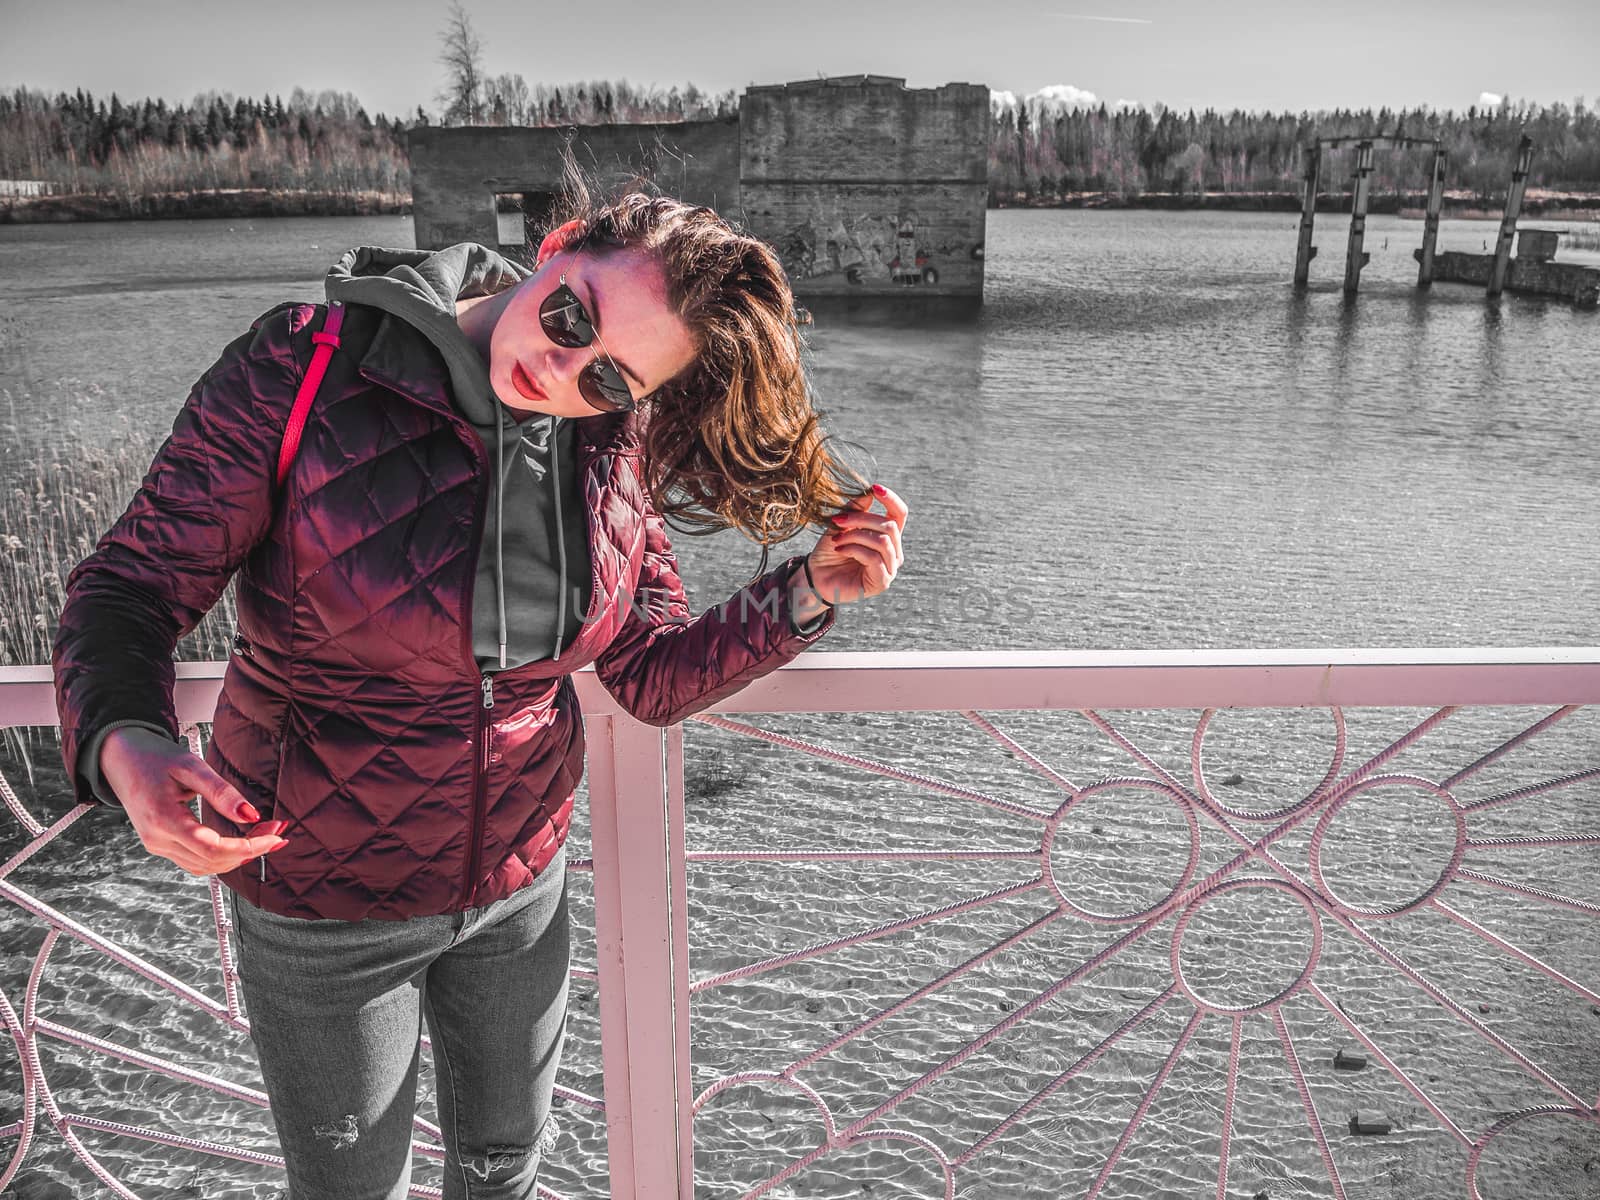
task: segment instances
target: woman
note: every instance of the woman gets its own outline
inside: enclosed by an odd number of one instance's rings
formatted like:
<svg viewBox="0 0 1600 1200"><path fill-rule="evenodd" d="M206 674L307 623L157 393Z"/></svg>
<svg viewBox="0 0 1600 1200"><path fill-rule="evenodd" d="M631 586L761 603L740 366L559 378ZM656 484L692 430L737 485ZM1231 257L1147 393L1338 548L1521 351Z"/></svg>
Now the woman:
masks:
<svg viewBox="0 0 1600 1200"><path fill-rule="evenodd" d="M704 209L634 193L602 209L589 205L542 240L531 273L478 245L428 252L352 251L329 275L328 298L345 306L339 345L282 488L273 475L290 408L325 315L308 305L282 305L233 343L196 386L132 505L71 577L54 655L65 758L81 799L122 804L146 847L195 875L217 874L232 890L241 984L295 1200L404 1196L408 1187L420 1023L427 1020L437 1061L447 1197L533 1196L563 1026L568 966L563 845L583 764L582 724L569 674L587 665L634 716L658 725L676 722L787 662L832 626L834 606L884 591L899 568L906 506L886 487L860 488L830 454L811 407L789 287L771 250ZM665 517L707 528L737 527L765 546L813 525L827 527L814 548L757 577L730 602L691 618L665 531ZM172 705L172 646L212 606L237 571L238 629L204 762L182 749Z"/></svg>

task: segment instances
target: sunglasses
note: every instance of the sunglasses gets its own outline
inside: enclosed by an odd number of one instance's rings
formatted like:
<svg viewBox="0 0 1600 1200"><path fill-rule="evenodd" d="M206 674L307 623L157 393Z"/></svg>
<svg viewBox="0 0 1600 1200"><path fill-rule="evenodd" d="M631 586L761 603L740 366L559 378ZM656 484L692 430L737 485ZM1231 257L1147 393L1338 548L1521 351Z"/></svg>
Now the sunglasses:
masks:
<svg viewBox="0 0 1600 1200"><path fill-rule="evenodd" d="M556 288L541 302L538 319L544 332L556 345L566 348L581 348L599 341L599 349L595 357L581 372L578 378L580 396L593 408L602 412L628 412L635 408L636 403L621 373L600 340L591 317L569 285L563 272Z"/></svg>

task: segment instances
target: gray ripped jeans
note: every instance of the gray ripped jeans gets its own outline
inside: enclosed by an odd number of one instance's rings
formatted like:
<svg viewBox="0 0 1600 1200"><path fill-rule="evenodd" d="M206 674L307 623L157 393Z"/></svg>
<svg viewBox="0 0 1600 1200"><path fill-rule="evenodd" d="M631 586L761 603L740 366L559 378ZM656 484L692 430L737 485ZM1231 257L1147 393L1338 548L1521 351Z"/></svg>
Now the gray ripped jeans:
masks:
<svg viewBox="0 0 1600 1200"><path fill-rule="evenodd" d="M428 1024L438 1083L438 1108L445 1145L444 1200L522 1200L533 1197L544 1140L554 1133L546 1124L565 1024L570 957L564 850L532 884L505 900L462 912L401 920L308 920L274 915L232 895L240 978L251 1029L287 1166L290 1200L400 1200L408 1194L422 1020Z"/></svg>

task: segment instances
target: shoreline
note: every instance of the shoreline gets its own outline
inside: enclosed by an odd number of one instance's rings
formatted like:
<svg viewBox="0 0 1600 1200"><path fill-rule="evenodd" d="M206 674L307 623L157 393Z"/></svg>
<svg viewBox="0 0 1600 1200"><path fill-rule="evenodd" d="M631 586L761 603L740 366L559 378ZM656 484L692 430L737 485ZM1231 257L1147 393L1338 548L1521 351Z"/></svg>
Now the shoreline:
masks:
<svg viewBox="0 0 1600 1200"><path fill-rule="evenodd" d="M271 217L407 215L412 210L410 193L369 190L336 192L262 188L164 192L130 196L85 193L62 195L0 198L0 225L73 223L130 220L213 219L247 219Z"/></svg>
<svg viewBox="0 0 1600 1200"><path fill-rule="evenodd" d="M336 192L265 188L162 192L132 197L85 193L67 195L0 197L0 225L68 223L129 220L213 219L246 219L272 217L408 215L412 209L410 193L369 190ZM988 209L1022 208L1250 212L1301 212L1302 196L1291 192L1183 193L1146 192L1133 197L1101 192L1072 192L1053 197L990 197ZM1529 190L1521 215L1532 218L1600 219L1600 193ZM1442 213L1449 218L1500 219L1502 211L1472 193L1446 191ZM1407 192L1372 195L1369 213L1421 219L1427 195ZM1334 191L1319 196L1318 214L1349 214L1349 197Z"/></svg>
<svg viewBox="0 0 1600 1200"><path fill-rule="evenodd" d="M1264 212L1301 212L1304 195L1297 192L1168 193L1148 192L1126 197L1104 192L1068 192L1052 198L990 197L989 208L1079 209ZM1542 218L1567 214L1592 214L1600 220L1600 193L1562 192L1530 188L1523 203L1522 217ZM1474 193L1445 191L1442 215L1457 218L1501 219L1504 210ZM1425 214L1426 192L1372 194L1367 212L1420 219ZM1316 208L1317 214L1349 214L1351 197L1340 192L1320 192Z"/></svg>

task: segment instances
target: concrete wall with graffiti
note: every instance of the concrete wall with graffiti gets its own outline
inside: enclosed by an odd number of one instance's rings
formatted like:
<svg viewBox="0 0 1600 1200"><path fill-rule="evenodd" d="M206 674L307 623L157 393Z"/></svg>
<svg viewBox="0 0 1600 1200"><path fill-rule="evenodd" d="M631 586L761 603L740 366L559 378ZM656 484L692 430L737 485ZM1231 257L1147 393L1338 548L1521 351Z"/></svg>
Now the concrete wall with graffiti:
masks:
<svg viewBox="0 0 1600 1200"><path fill-rule="evenodd" d="M867 77L748 88L740 103L740 195L745 222L779 251L799 293L813 295L915 290L936 295L981 296L990 111L987 87L953 83L937 89L907 89L900 80Z"/></svg>
<svg viewBox="0 0 1600 1200"><path fill-rule="evenodd" d="M776 248L798 293L815 295L911 288L941 295L981 295L984 229L983 194L975 215L964 206L930 202L914 190L854 185L793 185L759 196L745 208L751 227Z"/></svg>

